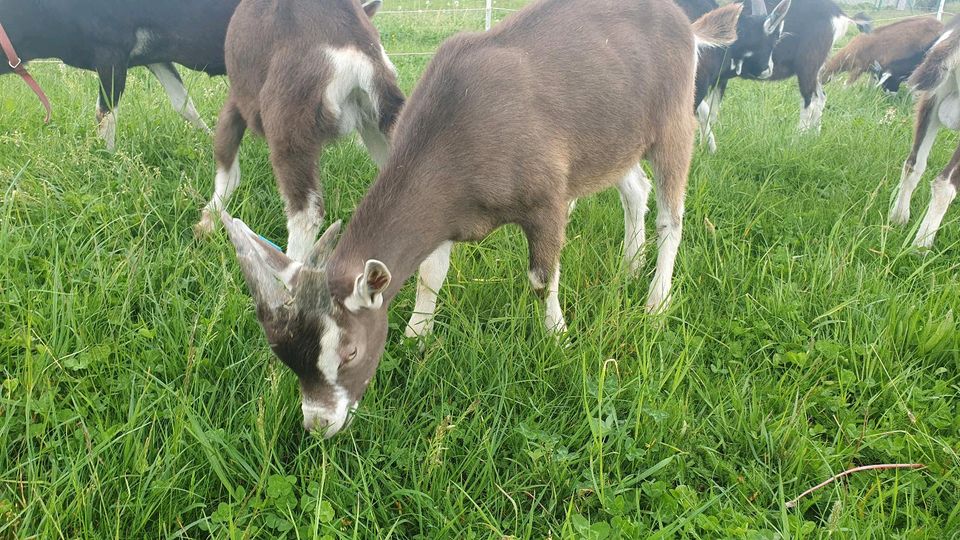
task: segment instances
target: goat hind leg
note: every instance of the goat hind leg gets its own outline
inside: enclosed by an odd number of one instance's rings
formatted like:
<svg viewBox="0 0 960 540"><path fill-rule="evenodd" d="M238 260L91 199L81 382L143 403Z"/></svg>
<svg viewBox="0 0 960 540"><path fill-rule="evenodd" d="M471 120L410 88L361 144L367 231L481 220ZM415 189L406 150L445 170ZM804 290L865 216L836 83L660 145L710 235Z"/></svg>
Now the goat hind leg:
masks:
<svg viewBox="0 0 960 540"><path fill-rule="evenodd" d="M213 134L209 128L200 116L186 89L181 77L172 63L155 63L147 66L162 85L174 110L195 127L209 134Z"/></svg>
<svg viewBox="0 0 960 540"><path fill-rule="evenodd" d="M958 147L946 169L934 180L931 186L931 199L925 215L918 229L913 245L919 248L931 248L934 238L950 205L955 198L960 187L960 147Z"/></svg>
<svg viewBox="0 0 960 540"><path fill-rule="evenodd" d="M420 338L424 337L432 332L438 294L448 273L452 246L452 242L447 241L442 244L420 265L417 282L416 301L415 307L405 331L405 336L411 338Z"/></svg>
<svg viewBox="0 0 960 540"><path fill-rule="evenodd" d="M677 123L671 126L675 133L662 139L653 149L650 160L654 170L656 185L658 252L655 274L650 286L646 309L652 313L661 313L667 308L670 300L673 273L682 233L685 194L693 141L693 125Z"/></svg>
<svg viewBox="0 0 960 540"><path fill-rule="evenodd" d="M624 213L625 232L624 243L624 258L625 266L631 274L636 274L642 264L642 251L645 240L645 218L651 185L641 166L637 164L626 174L619 184L618 188Z"/></svg>
<svg viewBox="0 0 960 540"><path fill-rule="evenodd" d="M196 236L205 236L211 232L218 218L217 213L226 207L227 202L239 185L240 175L238 152L246 127L246 123L232 99L228 99L221 112L218 119L214 150L216 164L215 190L210 200L203 209L200 221L195 225L194 229Z"/></svg>

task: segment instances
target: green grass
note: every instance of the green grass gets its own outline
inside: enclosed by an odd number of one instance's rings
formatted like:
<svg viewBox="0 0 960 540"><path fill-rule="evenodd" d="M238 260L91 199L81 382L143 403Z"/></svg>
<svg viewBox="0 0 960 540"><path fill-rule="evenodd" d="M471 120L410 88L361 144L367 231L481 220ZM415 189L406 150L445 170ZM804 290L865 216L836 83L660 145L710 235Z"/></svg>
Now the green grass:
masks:
<svg viewBox="0 0 960 540"><path fill-rule="evenodd" d="M720 153L696 152L688 192L686 227L676 274L676 302L665 318L649 318L643 309L655 249L648 245L645 275L633 281L619 272L623 216L614 192L583 201L574 214L562 259L561 300L571 328L572 347L561 349L541 327L542 312L526 281L524 240L509 226L479 244L458 246L441 300L436 333L422 353L399 332L414 304L408 284L391 309L392 331L383 360L351 429L327 442L303 433L296 378L272 357L257 322L231 247L222 231L201 242L190 231L213 185L212 143L172 113L157 81L135 69L119 115L118 152L107 155L93 128L94 75L43 63L33 68L55 105L54 123L46 127L32 93L13 76L0 83L0 538L305 538L548 537L703 538L957 538L960 528L960 334L954 321L960 309L960 210L950 210L932 253L920 257L908 247L929 192L926 180L916 195L909 228L886 226L885 213L911 138L911 102L906 93L890 98L864 86L831 84L821 137L797 136L798 99L794 83L733 82L716 130ZM243 182L230 210L274 241L285 239L284 216L263 142L248 138L242 149ZM320 163L330 219L348 218L376 173L364 151L349 140L326 150ZM857 464L925 462L924 471L860 473L802 499L797 509L784 510L784 502L833 474ZM213 123L227 83L191 73L186 81L206 120ZM943 167L958 142L953 133L937 141L927 178ZM408 92L427 62L424 57L396 59ZM385 36L403 36L413 21L380 19ZM419 37L451 33L443 22L419 29ZM430 48L432 37L419 38L390 47Z"/></svg>

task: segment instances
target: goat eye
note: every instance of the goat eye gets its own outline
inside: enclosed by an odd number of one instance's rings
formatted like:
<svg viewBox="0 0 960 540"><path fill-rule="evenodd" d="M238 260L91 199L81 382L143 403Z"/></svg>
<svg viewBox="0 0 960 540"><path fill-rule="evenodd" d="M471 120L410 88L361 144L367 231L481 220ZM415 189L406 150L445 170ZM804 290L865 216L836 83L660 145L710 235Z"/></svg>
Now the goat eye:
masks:
<svg viewBox="0 0 960 540"><path fill-rule="evenodd" d="M347 362L351 361L355 359L358 353L358 349L354 346L351 351L347 357Z"/></svg>

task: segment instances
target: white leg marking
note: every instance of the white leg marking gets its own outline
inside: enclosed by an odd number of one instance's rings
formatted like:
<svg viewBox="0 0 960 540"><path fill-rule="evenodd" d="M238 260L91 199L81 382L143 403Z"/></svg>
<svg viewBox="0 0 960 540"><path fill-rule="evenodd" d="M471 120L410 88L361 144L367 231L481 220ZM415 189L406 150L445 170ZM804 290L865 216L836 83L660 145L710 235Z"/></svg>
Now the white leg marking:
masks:
<svg viewBox="0 0 960 540"><path fill-rule="evenodd" d="M390 151L389 141L385 135L380 131L379 126L375 123L365 123L359 130L360 135L372 159L377 165L380 170L385 166Z"/></svg>
<svg viewBox="0 0 960 540"><path fill-rule="evenodd" d="M304 261L313 246L323 220L316 203L317 193L310 196L304 209L294 213L287 212L288 217L287 224L288 231L287 256L296 261Z"/></svg>
<svg viewBox="0 0 960 540"><path fill-rule="evenodd" d="M932 246L936 234L947 210L957 194L957 189L948 178L939 177L932 183L931 200L926 213L922 221L913 244L919 248L928 248Z"/></svg>
<svg viewBox="0 0 960 540"><path fill-rule="evenodd" d="M926 131L921 135L922 139L919 146L914 166L910 168L906 162L904 163L901 178L889 216L889 220L892 224L901 225L909 222L910 212L910 204L913 193L926 168L929 155L936 138L938 127L938 121L932 113Z"/></svg>
<svg viewBox="0 0 960 540"><path fill-rule="evenodd" d="M819 134L821 125L821 118L826 102L826 96L819 83L811 99L809 107L804 107L801 112L798 130L802 133L813 131L815 134Z"/></svg>
<svg viewBox="0 0 960 540"><path fill-rule="evenodd" d="M215 223L219 220L218 215L220 211L226 208L227 202L238 186L240 181L239 157L237 154L229 170L224 170L218 166L215 179L215 191L211 199L203 209L201 219L195 227L195 232L200 235L209 234L213 230Z"/></svg>
<svg viewBox="0 0 960 540"><path fill-rule="evenodd" d="M560 334L566 332L567 329L558 296L560 269L558 262L555 270L547 286L547 292L545 302L545 323L547 330Z"/></svg>
<svg viewBox="0 0 960 540"><path fill-rule="evenodd" d="M714 135L712 131L711 123L711 108L708 103L709 99L704 99L698 106L696 112L699 127L701 144L706 142L711 153L716 153L716 144Z"/></svg>
<svg viewBox="0 0 960 540"><path fill-rule="evenodd" d="M642 264L642 249L645 242L645 218L651 185L641 166L638 164L628 172L618 185L621 202L623 207L625 226L624 253L625 265L631 273L636 274Z"/></svg>
<svg viewBox="0 0 960 540"><path fill-rule="evenodd" d="M149 64L148 68L160 82L168 96L171 104L175 111L198 129L212 135L212 132L202 119L182 82L175 73L171 71L172 67L167 64Z"/></svg>
<svg viewBox="0 0 960 540"><path fill-rule="evenodd" d="M659 248L655 274L649 290L648 300L646 305L648 312L659 313L665 310L668 304L670 295L673 271L682 233L682 218L683 210L682 203L678 210L680 215L674 215L666 202L662 200L658 190L657 197L658 208L657 221L658 243Z"/></svg>
<svg viewBox="0 0 960 540"><path fill-rule="evenodd" d="M417 283L416 304L412 315L405 331L405 336L410 338L423 337L432 332L438 294L443 284L449 268L451 252L453 243L448 241L442 244L420 265Z"/></svg>
<svg viewBox="0 0 960 540"><path fill-rule="evenodd" d="M571 217L577 205L577 199L572 199L568 204L568 219Z"/></svg>
<svg viewBox="0 0 960 540"><path fill-rule="evenodd" d="M106 148L109 152L113 152L115 150L116 128L118 107L114 107L113 109L106 112L99 121L98 132L99 136L104 140Z"/></svg>

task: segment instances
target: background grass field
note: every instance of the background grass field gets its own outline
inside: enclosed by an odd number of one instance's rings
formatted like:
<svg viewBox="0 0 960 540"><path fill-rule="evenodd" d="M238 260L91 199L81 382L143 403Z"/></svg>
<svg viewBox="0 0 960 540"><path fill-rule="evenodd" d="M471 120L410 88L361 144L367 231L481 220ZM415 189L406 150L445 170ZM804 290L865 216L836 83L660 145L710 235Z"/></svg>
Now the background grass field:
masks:
<svg viewBox="0 0 960 540"><path fill-rule="evenodd" d="M0 538L388 538L588 537L593 538L960 538L960 336L954 319L960 307L960 210L950 210L932 253L920 257L908 247L929 192L926 180L914 198L912 226L900 230L886 225L885 213L911 138L911 97L905 92L891 98L867 86L828 85L822 136L797 136L799 98L793 82L766 84L734 81L722 111L716 156L697 149L690 178L686 224L676 275L676 301L665 318L649 318L643 311L654 249L648 245L645 276L634 281L621 274L622 211L612 191L581 202L573 217L562 259L561 301L571 327L572 347L560 348L542 328L540 308L527 283L523 235L509 226L479 244L456 247L435 334L422 353L399 331L414 307L409 285L391 308L392 333L380 368L350 429L328 442L303 433L296 380L272 356L257 322L231 247L221 230L208 240L195 240L190 229L213 186L212 141L180 120L146 70L134 70L121 110L116 154L106 154L93 126L94 75L44 63L33 68L55 105L55 121L45 127L33 95L13 76L0 83ZM247 139L240 156L244 180L230 210L275 242L285 239L284 217L263 142ZM330 219L348 218L376 172L362 149L347 139L327 149L320 163ZM482 13L453 16L384 16L378 20L389 51L427 51L459 27L482 27ZM924 471L862 473L818 491L788 511L783 502L851 465L924 462ZM211 125L226 93L226 81L188 73L190 91ZM397 56L404 89L410 91L429 58ZM931 157L931 171L940 171L958 142L951 133L940 138Z"/></svg>

